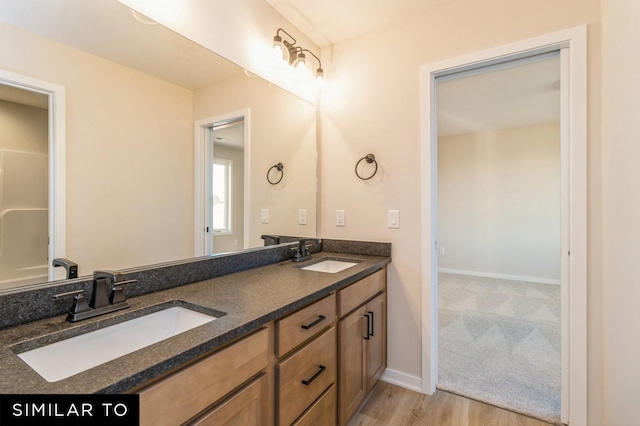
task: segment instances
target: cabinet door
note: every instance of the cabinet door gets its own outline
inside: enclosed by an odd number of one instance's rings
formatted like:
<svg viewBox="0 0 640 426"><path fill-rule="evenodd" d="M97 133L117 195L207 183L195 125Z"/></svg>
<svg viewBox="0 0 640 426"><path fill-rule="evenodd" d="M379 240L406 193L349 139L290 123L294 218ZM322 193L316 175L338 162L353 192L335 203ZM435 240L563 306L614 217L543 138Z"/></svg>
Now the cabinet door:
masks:
<svg viewBox="0 0 640 426"><path fill-rule="evenodd" d="M268 383L266 374L262 374L259 378L247 385L223 402L192 423L193 426L252 426L267 425L268 421L267 407Z"/></svg>
<svg viewBox="0 0 640 426"><path fill-rule="evenodd" d="M386 292L381 294L367 304L367 310L366 314L369 318L369 340L367 340L367 361L366 365L367 371L367 392L371 389L386 368Z"/></svg>
<svg viewBox="0 0 640 426"><path fill-rule="evenodd" d="M366 364L366 323L368 319L366 306L362 306L340 321L339 326L340 335L339 344L340 361L339 384L339 424L344 425L355 411L366 396L367 391Z"/></svg>

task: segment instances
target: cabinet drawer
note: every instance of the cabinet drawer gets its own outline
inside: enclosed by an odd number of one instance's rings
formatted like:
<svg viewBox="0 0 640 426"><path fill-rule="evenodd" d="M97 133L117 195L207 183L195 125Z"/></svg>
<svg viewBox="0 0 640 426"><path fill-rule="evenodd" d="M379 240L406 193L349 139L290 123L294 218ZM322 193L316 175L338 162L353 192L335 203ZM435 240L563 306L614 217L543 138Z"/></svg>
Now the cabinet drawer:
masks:
<svg viewBox="0 0 640 426"><path fill-rule="evenodd" d="M309 409L306 413L301 416L294 424L294 426L316 426L321 425L326 426L335 425L337 417L337 389L336 385L332 385Z"/></svg>
<svg viewBox="0 0 640 426"><path fill-rule="evenodd" d="M235 393L223 402L190 424L190 426L255 426L268 424L268 412L267 408L268 382L266 374L264 373L259 377Z"/></svg>
<svg viewBox="0 0 640 426"><path fill-rule="evenodd" d="M268 334L266 328L255 333L159 381L140 391L140 425L182 424L251 378L268 365Z"/></svg>
<svg viewBox="0 0 640 426"><path fill-rule="evenodd" d="M307 307L276 322L276 355L280 358L304 342L308 340L333 323L336 317L336 310L335 295L333 294Z"/></svg>
<svg viewBox="0 0 640 426"><path fill-rule="evenodd" d="M288 358L276 365L277 411L277 424L282 425L289 425L305 411L336 379L336 330L334 326Z"/></svg>
<svg viewBox="0 0 640 426"><path fill-rule="evenodd" d="M386 288L386 269L382 269L339 291L338 293L339 315L341 318L365 302L372 297L381 292Z"/></svg>

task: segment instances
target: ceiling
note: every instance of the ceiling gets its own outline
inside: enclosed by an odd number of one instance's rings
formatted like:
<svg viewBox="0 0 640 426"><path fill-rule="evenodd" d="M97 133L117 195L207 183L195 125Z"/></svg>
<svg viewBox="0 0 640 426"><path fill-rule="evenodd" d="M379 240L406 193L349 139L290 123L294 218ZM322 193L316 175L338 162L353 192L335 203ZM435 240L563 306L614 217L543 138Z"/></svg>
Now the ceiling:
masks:
<svg viewBox="0 0 640 426"><path fill-rule="evenodd" d="M482 131L493 128L507 128L555 122L559 122L559 58L556 56L527 65L509 66L494 72L474 72L466 77L438 84L438 133L442 136ZM266 0L282 15L319 46L323 47L387 27L415 15L433 10L438 7L454 3L459 0Z"/></svg>
<svg viewBox="0 0 640 426"><path fill-rule="evenodd" d="M389 26L403 19L432 9L447 4L453 3L458 0L313 0L265 0L270 4L282 15L320 47L331 45L357 36Z"/></svg>
<svg viewBox="0 0 640 426"><path fill-rule="evenodd" d="M141 22L134 17L129 8L114 0L2 0L0 4L0 20L55 40L73 47L102 57L125 66L135 69L192 90L207 86L243 72L241 68L191 41L160 25L150 25ZM195 63L201 64L197 68L190 65Z"/></svg>
<svg viewBox="0 0 640 426"><path fill-rule="evenodd" d="M560 54L553 53L459 74L454 77L443 77L441 82L436 78L437 114L437 127L439 136L473 133L494 129L502 129L560 122Z"/></svg>

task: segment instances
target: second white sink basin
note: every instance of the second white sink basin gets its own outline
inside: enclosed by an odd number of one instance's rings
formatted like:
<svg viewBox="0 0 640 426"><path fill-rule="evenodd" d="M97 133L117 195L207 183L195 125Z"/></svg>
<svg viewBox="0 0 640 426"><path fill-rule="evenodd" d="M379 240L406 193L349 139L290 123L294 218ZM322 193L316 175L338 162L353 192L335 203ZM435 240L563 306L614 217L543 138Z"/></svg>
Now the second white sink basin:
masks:
<svg viewBox="0 0 640 426"><path fill-rule="evenodd" d="M357 262L353 262L337 260L328 259L305 267L300 268L303 270L320 272L331 273L336 273L351 267L357 265Z"/></svg>
<svg viewBox="0 0 640 426"><path fill-rule="evenodd" d="M181 307L171 307L97 330L83 334L18 354L18 356L46 380L50 382L58 381L171 337L217 319L215 317Z"/></svg>

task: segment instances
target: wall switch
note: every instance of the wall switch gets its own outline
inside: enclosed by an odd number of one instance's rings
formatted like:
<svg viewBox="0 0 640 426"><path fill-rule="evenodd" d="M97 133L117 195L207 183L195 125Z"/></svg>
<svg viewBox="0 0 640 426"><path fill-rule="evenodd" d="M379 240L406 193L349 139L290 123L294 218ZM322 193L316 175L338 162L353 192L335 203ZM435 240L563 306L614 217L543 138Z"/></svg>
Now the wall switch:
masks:
<svg viewBox="0 0 640 426"><path fill-rule="evenodd" d="M299 224L302 225L306 225L307 223L307 210L305 209L300 209L299 212Z"/></svg>
<svg viewBox="0 0 640 426"><path fill-rule="evenodd" d="M269 222L269 213L268 209L262 209L261 212L261 223L266 224Z"/></svg>
<svg viewBox="0 0 640 426"><path fill-rule="evenodd" d="M440 255L444 255L445 253L445 249L444 247L440 247L439 251Z"/></svg>
<svg viewBox="0 0 640 426"><path fill-rule="evenodd" d="M388 226L389 228L393 228L395 229L400 228L400 225L399 210L389 210L388 213Z"/></svg>
<svg viewBox="0 0 640 426"><path fill-rule="evenodd" d="M345 226L345 210L336 210L336 226Z"/></svg>

